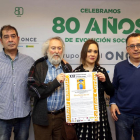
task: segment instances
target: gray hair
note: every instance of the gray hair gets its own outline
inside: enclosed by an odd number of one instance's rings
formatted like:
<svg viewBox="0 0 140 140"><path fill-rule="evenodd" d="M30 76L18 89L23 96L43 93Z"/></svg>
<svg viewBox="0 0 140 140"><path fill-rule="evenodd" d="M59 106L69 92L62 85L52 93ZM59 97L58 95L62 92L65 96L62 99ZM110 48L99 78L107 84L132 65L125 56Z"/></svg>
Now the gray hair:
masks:
<svg viewBox="0 0 140 140"><path fill-rule="evenodd" d="M57 37L53 37L49 39L45 42L43 43L42 52L45 57L47 54L47 53L49 46L50 41L54 39L58 40L62 43L63 51L64 53L65 45L63 41L60 37L56 36Z"/></svg>

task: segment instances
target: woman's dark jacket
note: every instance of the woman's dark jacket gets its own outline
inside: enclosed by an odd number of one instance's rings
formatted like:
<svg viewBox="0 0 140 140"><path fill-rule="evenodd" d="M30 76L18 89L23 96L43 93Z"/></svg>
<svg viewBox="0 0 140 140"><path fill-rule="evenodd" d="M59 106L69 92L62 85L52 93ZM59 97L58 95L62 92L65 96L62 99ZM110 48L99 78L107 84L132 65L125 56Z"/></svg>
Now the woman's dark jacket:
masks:
<svg viewBox="0 0 140 140"><path fill-rule="evenodd" d="M98 80L98 87L99 101L99 105L104 104L105 104L104 94L104 90L105 91L107 95L113 96L114 94L114 89L112 84L106 71L105 68L95 65L94 69L92 70L95 71L100 72L104 74L106 78L106 81L104 82L102 82ZM75 69L74 72L87 72L83 67L83 65L81 65Z"/></svg>

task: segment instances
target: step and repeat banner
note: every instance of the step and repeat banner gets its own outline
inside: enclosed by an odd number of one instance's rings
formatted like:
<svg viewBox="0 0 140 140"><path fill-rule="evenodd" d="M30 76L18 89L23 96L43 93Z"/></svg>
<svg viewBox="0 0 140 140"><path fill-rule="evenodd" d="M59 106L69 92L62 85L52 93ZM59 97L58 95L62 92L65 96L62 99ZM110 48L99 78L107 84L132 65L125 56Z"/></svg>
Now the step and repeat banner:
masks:
<svg viewBox="0 0 140 140"><path fill-rule="evenodd" d="M140 22L139 9L140 1L102 1L80 0L73 1L61 0L51 0L53 1L45 0L27 0L23 1L17 0L0 0L0 27L9 24L16 27L19 33L20 38L19 49L20 52L29 55L35 59L42 57L42 45L48 38L56 36L60 36L64 41L66 46L64 55L64 59L72 65L73 69L80 64L80 55L81 49L85 41L91 38L95 40L99 43L100 55L100 62L101 66L105 67L109 74L111 80L112 80L114 67L115 64L127 58L126 47L125 41L127 36L133 32L140 33ZM112 129L113 139L115 140L114 123L110 117L110 122ZM29 140L33 140L33 130L31 133ZM2 51L2 47L0 43L0 48ZM107 102L109 99L106 95Z"/></svg>

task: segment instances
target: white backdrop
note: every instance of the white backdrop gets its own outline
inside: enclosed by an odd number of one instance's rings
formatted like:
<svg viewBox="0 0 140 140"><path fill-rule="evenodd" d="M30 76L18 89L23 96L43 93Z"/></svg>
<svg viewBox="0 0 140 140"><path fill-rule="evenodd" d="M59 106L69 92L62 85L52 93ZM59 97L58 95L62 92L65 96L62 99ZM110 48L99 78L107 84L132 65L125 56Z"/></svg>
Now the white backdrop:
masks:
<svg viewBox="0 0 140 140"><path fill-rule="evenodd" d="M100 53L101 58L100 61L101 66L105 67L108 72L112 81L114 66L117 62L126 59L126 47L125 40L128 34L135 32L140 32L140 22L139 9L140 1L137 0L133 1L126 0L122 1L118 0L111 1L105 0L74 0L69 1L67 0L51 0L53 1L45 0L23 0L25 1L17 0L0 0L0 28L4 25L10 24L16 27L19 33L20 39L19 47L19 51L25 54L29 55L35 59L35 60L42 56L41 50L43 42L44 42L49 38L55 36L60 36L65 42L66 46L65 50L64 59L72 65L73 69L80 64L79 59L81 48L85 41L89 38L93 38L99 43ZM109 119L111 122L113 137L115 137L113 124L114 126L113 120ZM33 140L33 133L31 128L30 136L29 140ZM3 46L0 46L1 51Z"/></svg>

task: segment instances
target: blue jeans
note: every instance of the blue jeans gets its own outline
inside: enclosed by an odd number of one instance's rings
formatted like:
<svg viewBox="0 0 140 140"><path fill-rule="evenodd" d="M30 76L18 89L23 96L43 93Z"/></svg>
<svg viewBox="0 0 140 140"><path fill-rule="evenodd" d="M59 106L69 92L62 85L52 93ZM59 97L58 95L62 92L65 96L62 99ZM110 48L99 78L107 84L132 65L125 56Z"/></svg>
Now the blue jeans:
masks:
<svg viewBox="0 0 140 140"><path fill-rule="evenodd" d="M29 132L30 122L31 118L29 114L28 116L23 118L19 118L8 120L4 120L0 119L0 140L10 140L12 129L13 126L14 128L14 140L27 140L29 136Z"/></svg>
<svg viewBox="0 0 140 140"><path fill-rule="evenodd" d="M131 140L132 134L132 129L133 131L133 135L135 139L136 140L140 140L140 117L132 116L130 116L126 114L121 113L120 115L117 115L118 119L119 120L115 122L116 132L116 140Z"/></svg>

